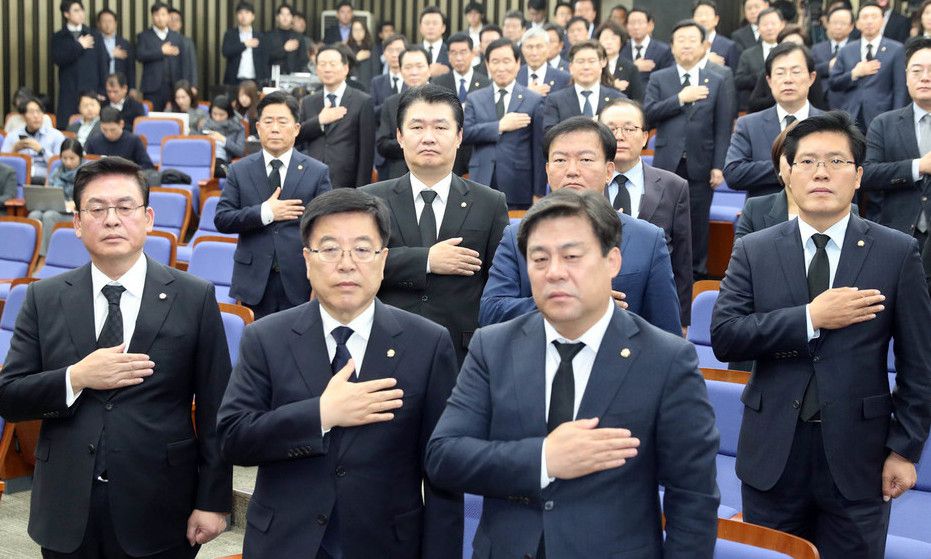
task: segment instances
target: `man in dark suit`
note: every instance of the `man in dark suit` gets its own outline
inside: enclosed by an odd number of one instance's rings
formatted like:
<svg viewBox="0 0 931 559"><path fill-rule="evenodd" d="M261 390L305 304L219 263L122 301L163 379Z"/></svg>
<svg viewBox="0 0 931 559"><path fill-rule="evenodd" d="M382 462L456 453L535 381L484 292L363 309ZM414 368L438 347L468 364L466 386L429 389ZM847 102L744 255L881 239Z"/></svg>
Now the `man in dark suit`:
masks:
<svg viewBox="0 0 931 559"><path fill-rule="evenodd" d="M406 49L407 43L406 36L395 34L387 38L384 43L384 51L385 65L387 69L386 73L373 77L371 84L371 94L374 106L376 122L380 122L381 110L386 99L391 96L402 91L404 87L404 83L400 68L399 56Z"/></svg>
<svg viewBox="0 0 931 559"><path fill-rule="evenodd" d="M224 84L234 86L245 80L253 80L260 83L268 79L268 64L265 58L265 46L262 39L262 34L254 26L255 15L254 8L251 2L242 1L237 4L236 9L237 26L229 29L225 32L222 43L222 56L228 60L224 76Z"/></svg>
<svg viewBox="0 0 931 559"><path fill-rule="evenodd" d="M740 48L730 39L717 32L716 28L720 21L716 0L696 0L693 6L692 17L706 29L706 47L708 59L717 64L729 67L732 71L736 71L741 53Z"/></svg>
<svg viewBox="0 0 931 559"><path fill-rule="evenodd" d="M405 155L397 135L399 129L398 112L401 94L394 94L386 99L382 109L376 136L376 147L379 153L384 159L384 165L378 169L379 179L384 180L401 177L408 172ZM427 52L418 45L412 45L399 55L401 73L406 88L413 88L426 84L430 74L429 58Z"/></svg>
<svg viewBox="0 0 931 559"><path fill-rule="evenodd" d="M600 115L599 120L611 130L617 142L617 148L613 158L615 169L605 189L605 193L614 208L621 212L651 223L662 229L670 256L680 307L680 318L684 331L690 323L693 278L692 267L689 193L687 181L671 172L653 167L642 161L640 155L647 142L649 135L642 107L634 101L626 99L618 99L611 102Z"/></svg>
<svg viewBox="0 0 931 559"><path fill-rule="evenodd" d="M872 121L867 134L867 148L862 189L881 193L881 206L870 209L870 217L881 224L913 236L918 240L926 275L931 281L931 249L928 245L928 219L931 214L931 205L928 201L931 178L931 143L931 116L926 116L931 110L931 78L924 69L931 63L931 38L918 38L910 42L906 50L907 86L913 102L906 107L881 114Z"/></svg>
<svg viewBox="0 0 931 559"><path fill-rule="evenodd" d="M140 89L145 99L152 102L154 110L162 111L171 98L174 83L191 72L186 66L188 61L183 48L183 40L180 34L168 28L169 16L169 6L157 0L150 8L152 27L138 34L136 41L136 59L143 64Z"/></svg>
<svg viewBox="0 0 931 559"><path fill-rule="evenodd" d="M85 13L82 1L72 0L59 5L66 25L52 36L51 45L52 62L59 67L59 89L56 113L58 126L62 129L67 127L69 117L78 112L79 97L82 91L95 91L103 95L109 60L102 37L98 31L85 25Z"/></svg>
<svg viewBox="0 0 931 559"><path fill-rule="evenodd" d="M491 82L487 75L475 71L471 64L473 58L472 39L468 34L459 32L450 36L447 42L450 63L452 68L451 72L432 78L430 82L455 92L461 103L465 104L466 98L469 93L488 86ZM458 150L453 171L456 175L461 176L469 172L469 162L473 153L472 146L463 144Z"/></svg>
<svg viewBox="0 0 931 559"><path fill-rule="evenodd" d="M744 0L743 4L744 18L747 23L733 32L731 38L742 52L759 43L758 16L763 10L769 8L770 4L768 0Z"/></svg>
<svg viewBox="0 0 931 559"><path fill-rule="evenodd" d="M257 318L305 303L310 295L311 287L307 282L304 263L300 256L299 220L307 203L318 195L331 189L327 166L293 149L300 127L297 100L283 92L275 92L263 97L257 108L258 118L256 129L262 144L262 150L244 158L231 166L216 212L215 224L219 232L238 234L230 294L252 309Z"/></svg>
<svg viewBox="0 0 931 559"><path fill-rule="evenodd" d="M606 53L603 47L595 41L587 40L572 46L569 55L569 68L573 81L573 86L548 95L544 103L544 131L548 130L558 123L574 116L583 116L594 117L600 114L605 105L613 99L626 96L619 91L601 84L602 73L607 61Z"/></svg>
<svg viewBox="0 0 931 559"><path fill-rule="evenodd" d="M695 279L702 279L707 274L708 222L713 191L724 179L722 172L733 122L735 94L726 76L719 71L708 68L701 69L699 63L703 56L704 29L692 20L685 20L674 27L672 46L677 65L656 72L648 83L645 101L645 111L649 125L658 129L653 165L672 172L689 181L689 193L691 224L693 272Z"/></svg>
<svg viewBox="0 0 931 559"><path fill-rule="evenodd" d="M490 44L485 54L494 86L481 89L469 95L465 104L463 143L473 146L469 167L470 179L505 193L509 209L528 209L535 199L544 195L546 190L545 159L543 155L543 97L516 82L519 60L518 47L505 37Z"/></svg>
<svg viewBox="0 0 931 559"><path fill-rule="evenodd" d="M857 25L861 32L861 39L850 42L839 51L829 79L831 91L842 94L842 105L835 107L845 110L852 116L864 132L874 117L884 112L905 106L907 102L907 88L905 81L904 51L901 44L881 35L883 16L882 8L872 2L864 2L858 11Z"/></svg>
<svg viewBox="0 0 931 559"><path fill-rule="evenodd" d="M129 95L129 85L124 74L118 72L107 76L105 87L108 105L116 109L120 112L120 117L124 124L124 130L131 133L136 117L145 116L146 112L145 106Z"/></svg>
<svg viewBox="0 0 931 559"><path fill-rule="evenodd" d="M423 458L426 443L456 379L457 366L447 330L427 320L384 304L375 298L384 276L391 211L377 198L359 191L343 189L324 194L309 203L301 225L308 279L315 287L316 299L246 327L240 357L219 412L218 425L223 453L232 463L258 467L258 479L249 509L243 552L248 557L295 557L360 559L390 557L409 559L455 557L462 549L462 498L436 489L424 475Z"/></svg>
<svg viewBox="0 0 931 559"><path fill-rule="evenodd" d="M135 59L132 46L126 38L117 34L117 18L115 13L107 7L97 12L97 27L101 34L108 57L107 75L118 73L124 74L128 83L135 89L136 84L135 75Z"/></svg>
<svg viewBox="0 0 931 559"><path fill-rule="evenodd" d="M749 98L758 81L765 71L765 63L770 53L777 45L777 39L779 32L786 26L781 12L776 8L768 8L760 13L758 18L760 39L759 44L754 45L742 52L739 61L734 78L737 91L740 110L747 111Z"/></svg>
<svg viewBox="0 0 931 559"><path fill-rule="evenodd" d="M422 38L422 46L428 54L428 61L430 65L430 77L435 77L449 72L450 68L447 47L443 40L446 29L446 16L438 6L427 6L419 13L419 31Z"/></svg>
<svg viewBox="0 0 931 559"><path fill-rule="evenodd" d="M304 72L309 61L308 54L304 48L306 37L298 33L292 28L294 23L295 15L293 7L288 3L279 4L276 14L276 28L264 34L265 42L265 52L270 73L270 67L278 64L281 74L289 74L295 72Z"/></svg>
<svg viewBox="0 0 931 559"><path fill-rule="evenodd" d="M655 326L680 336L679 304L669 252L663 230L652 224L620 212L624 233L622 242L619 246L623 260L621 271L612 281L612 296L618 306L638 315ZM564 188L589 190L602 194L615 169L612 157L617 151L617 141L607 126L585 117L572 117L549 130L544 138L548 181L554 191ZM517 227L509 224L494 255L488 282L482 295L479 322L483 326L505 321L535 310L536 306L532 297L526 259L517 248ZM592 160L591 164L581 164L582 160Z"/></svg>
<svg viewBox="0 0 931 559"><path fill-rule="evenodd" d="M627 22L627 30L631 38L623 47L621 51L622 57L632 60L640 72L642 82L646 84L654 71L673 65L674 61L669 45L657 40L652 37L655 24L652 14L644 8L636 7L629 12Z"/></svg>
<svg viewBox="0 0 931 559"><path fill-rule="evenodd" d="M508 220L505 195L480 184L462 179L452 173L456 150L462 141L463 110L458 98L446 89L431 83L402 93L399 106L397 135L410 172L398 178L367 186L364 190L387 201L397 226L392 228L384 281L379 292L382 301L438 322L449 330L460 365L478 322L479 303L494 253Z"/></svg>
<svg viewBox="0 0 931 559"><path fill-rule="evenodd" d="M910 20L897 9L893 0L877 0L877 4L882 8L884 17L883 36L903 44L909 39L912 26Z"/></svg>
<svg viewBox="0 0 931 559"><path fill-rule="evenodd" d="M519 84L544 97L568 87L571 83L571 78L568 73L552 67L547 62L547 57L549 53L549 33L541 28L531 28L523 34L520 44L520 48L525 64L521 65L516 77Z"/></svg>
<svg viewBox="0 0 931 559"><path fill-rule="evenodd" d="M351 0L341 0L337 3L336 10L336 14L337 22L327 27L325 31L323 41L325 45L330 45L342 42L343 44L350 38L354 12Z"/></svg>
<svg viewBox="0 0 931 559"><path fill-rule="evenodd" d="M825 95L830 107L840 106L842 102L830 89L829 84L830 73L840 49L844 47L852 37L854 29L854 18L852 9L846 6L838 6L830 11L827 16L827 40L817 43L810 48L814 59L818 76L824 89Z"/></svg>
<svg viewBox="0 0 931 559"><path fill-rule="evenodd" d="M622 268L621 242L622 232L620 218L601 193L563 189L548 196L532 207L521 224L517 245L530 263L529 277L538 312L478 330L449 401L427 446L426 465L429 478L439 486L484 496L482 516L473 543L474 557L621 557L710 559L714 554L719 496L715 478L715 463L719 439L694 347L679 336L669 335L635 314L617 308L612 299L611 281ZM662 512L656 492L665 485Z"/></svg>
<svg viewBox="0 0 931 559"><path fill-rule="evenodd" d="M728 185L733 189L747 191L749 197L769 194L781 191L783 187L778 180L770 158L773 143L781 131L790 124L822 112L811 105L806 98L815 78L815 71L812 57L805 47L791 42L784 42L773 49L766 62L765 69L766 78L777 104L761 112L747 114L737 120L735 131L731 137L723 172Z"/></svg>
<svg viewBox="0 0 931 559"><path fill-rule="evenodd" d="M191 85L193 90L197 93L198 78L197 57L196 46L191 38L183 34L183 17L180 10L174 7L169 10L169 29L179 34L182 40L182 51L184 58L182 65L182 74L181 79L188 81Z"/></svg>
<svg viewBox="0 0 931 559"><path fill-rule="evenodd" d="M349 72L349 58L345 50L329 45L321 48L316 57L317 73L323 85L323 89L303 99L301 105L301 131L297 141L304 144L303 152L329 166L330 182L334 188L355 188L371 182L374 151L375 133L374 111L371 97L364 92L347 87L346 79Z"/></svg>
<svg viewBox="0 0 931 559"><path fill-rule="evenodd" d="M154 212L148 205L148 189L137 165L117 157L86 163L76 173L74 228L92 258L90 264L29 286L0 379L0 414L9 421L43 420L37 445L28 534L41 546L44 558L130 557L193 558L199 546L223 532L231 505L232 468L221 459L216 430L216 413L230 374L230 358L212 284L162 265L142 254L147 231L153 230ZM191 401L196 398L196 411L192 419Z"/></svg>
<svg viewBox="0 0 931 559"><path fill-rule="evenodd" d="M563 56L565 37L565 31L561 25L551 22L544 25L543 28L546 31L549 38L549 50L547 62L551 67L562 71L568 73L568 61Z"/></svg>
<svg viewBox="0 0 931 559"><path fill-rule="evenodd" d="M735 468L741 481L744 520L789 532L812 541L825 559L845 557L883 558L890 502L915 484L917 462L931 425L931 330L924 328L931 306L915 239L861 218L850 212L850 202L861 179L865 140L848 115L837 111L803 120L788 132L784 151L791 170L786 186L798 205L798 218L738 239L713 312L711 338L716 357L725 361L755 360L754 373L741 398L745 405ZM886 353L894 334L896 390L890 395Z"/></svg>

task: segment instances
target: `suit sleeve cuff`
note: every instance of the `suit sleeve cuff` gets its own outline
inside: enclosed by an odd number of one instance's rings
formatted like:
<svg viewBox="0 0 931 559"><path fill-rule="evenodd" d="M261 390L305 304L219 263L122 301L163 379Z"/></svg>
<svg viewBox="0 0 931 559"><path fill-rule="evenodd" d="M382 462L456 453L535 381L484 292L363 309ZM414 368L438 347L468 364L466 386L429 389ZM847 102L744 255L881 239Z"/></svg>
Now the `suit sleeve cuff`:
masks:
<svg viewBox="0 0 931 559"><path fill-rule="evenodd" d="M810 313L810 304L805 306L806 327L807 331L807 339L809 342L816 339L820 336L820 329L814 329L811 318Z"/></svg>
<svg viewBox="0 0 931 559"><path fill-rule="evenodd" d="M546 460L545 446L546 442L544 438L544 442L541 446L541 470L540 483L541 489L545 489L549 484L556 480L554 477L549 477L548 472Z"/></svg>
<svg viewBox="0 0 931 559"><path fill-rule="evenodd" d="M261 219L263 225L267 225L271 224L274 220L274 215L272 210L268 201L261 203Z"/></svg>
<svg viewBox="0 0 931 559"><path fill-rule="evenodd" d="M912 178L913 182L918 182L921 178L921 174L919 170L919 159L913 159L911 166Z"/></svg>
<svg viewBox="0 0 931 559"><path fill-rule="evenodd" d="M71 374L72 366L69 366L66 370L65 380L66 398L66 407L70 408L81 394L83 390L75 394L73 388L71 380Z"/></svg>

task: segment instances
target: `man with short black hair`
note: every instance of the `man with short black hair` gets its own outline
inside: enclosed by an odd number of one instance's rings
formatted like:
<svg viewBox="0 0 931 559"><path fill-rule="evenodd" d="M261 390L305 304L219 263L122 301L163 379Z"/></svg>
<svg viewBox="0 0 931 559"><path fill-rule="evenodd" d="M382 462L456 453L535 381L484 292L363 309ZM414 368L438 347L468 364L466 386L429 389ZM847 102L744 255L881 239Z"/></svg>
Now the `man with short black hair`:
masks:
<svg viewBox="0 0 931 559"><path fill-rule="evenodd" d="M52 62L59 67L59 88L56 114L58 126L63 129L67 127L70 116L78 112L80 92L91 90L103 95L109 60L103 38L98 31L85 25L85 13L83 3L78 0L63 0L59 6L66 25L60 30L53 34L51 41L51 54Z"/></svg>
<svg viewBox="0 0 931 559"><path fill-rule="evenodd" d="M152 27L138 34L136 41L136 58L143 65L140 89L145 99L150 101L155 111L163 111L172 97L173 86L177 81L190 74L190 70L187 66L189 59L184 50L184 41L180 34L169 28L169 6L163 2L155 1L150 8Z"/></svg>
<svg viewBox="0 0 931 559"><path fill-rule="evenodd" d="M383 50L386 72L378 76L373 77L371 84L371 91L376 119L380 120L381 109L384 102L390 96L401 92L405 86L400 70L399 56L407 48L407 40L404 35L394 34L384 39Z"/></svg>
<svg viewBox="0 0 931 559"><path fill-rule="evenodd" d="M353 6L351 0L339 0L336 6L336 17L337 21L333 24L328 26L325 31L323 40L324 44L329 45L340 42L344 43L351 37L351 28L354 15Z"/></svg>
<svg viewBox="0 0 931 559"><path fill-rule="evenodd" d="M760 43L744 50L741 54L734 78L735 85L737 90L740 110L747 110L749 98L760 77L765 71L765 63L770 53L778 44L777 40L779 33L785 26L785 21L781 12L776 8L768 8L759 13L757 23L760 36Z"/></svg>
<svg viewBox="0 0 931 559"><path fill-rule="evenodd" d="M450 71L447 47L443 40L446 29L446 16L438 6L427 6L419 13L419 31L423 40L422 45L427 53L430 66L430 76L434 77Z"/></svg>
<svg viewBox="0 0 931 559"><path fill-rule="evenodd" d="M263 41L263 34L254 27L255 13L253 3L246 1L240 1L236 7L237 26L227 30L224 35L222 45L222 54L227 60L226 70L224 76L224 85L236 85L242 81L252 80L260 83L267 78L268 64L265 58L265 45Z"/></svg>
<svg viewBox="0 0 931 559"><path fill-rule="evenodd" d="M123 121L125 130L131 132L136 118L142 116L146 116L146 108L129 94L129 85L124 74L118 72L107 76L105 87L107 99L107 105L112 107L119 111L122 122Z"/></svg>
<svg viewBox="0 0 931 559"><path fill-rule="evenodd" d="M563 54L565 38L565 32L564 28L557 24L551 22L544 25L543 29L546 31L549 41L549 47L547 57L547 61L550 66L561 71L568 73L568 62L563 58Z"/></svg>
<svg viewBox="0 0 931 559"><path fill-rule="evenodd" d="M720 17L716 0L696 0L693 5L692 18L706 29L706 55L710 61L722 66L726 66L733 70L737 69L741 51L733 41L717 32L716 28L720 21Z"/></svg>
<svg viewBox="0 0 931 559"><path fill-rule="evenodd" d="M100 132L91 137L83 147L88 154L110 157L116 156L129 160L143 169L152 169L154 166L147 152L146 147L140 138L131 132L125 131L125 125L119 112L112 106L101 108L99 123Z"/></svg>
<svg viewBox="0 0 931 559"><path fill-rule="evenodd" d="M827 40L812 45L811 49L816 65L818 75L824 85L826 92L828 92L828 79L839 52L852 37L854 30L854 17L852 9L846 6L839 6L832 9L827 15Z"/></svg>
<svg viewBox="0 0 931 559"><path fill-rule="evenodd" d="M480 55L480 59L478 63L473 63L474 70L486 76L489 74L486 62L485 63L484 52L491 43L501 38L503 35L502 29L498 26L494 24L486 24L479 34L480 40L479 45Z"/></svg>
<svg viewBox="0 0 931 559"><path fill-rule="evenodd" d="M641 74L641 79L644 84L648 83L652 72L674 65L674 60L669 45L652 37L655 23L652 13L644 8L634 8L627 14L627 31L631 38L623 47L620 55L633 61Z"/></svg>
<svg viewBox="0 0 931 559"><path fill-rule="evenodd" d="M526 29L534 29L541 28L547 21L547 11L546 0L528 0L526 10L527 8Z"/></svg>
<svg viewBox="0 0 931 559"><path fill-rule="evenodd" d="M307 51L304 47L304 37L293 30L295 9L289 4L281 3L276 10L275 27L272 31L265 33L267 62L271 66L278 65L281 74L287 74L303 71L309 60Z"/></svg>
<svg viewBox="0 0 931 559"><path fill-rule="evenodd" d="M610 15L609 19L615 23L622 28L626 27L628 12L629 11L627 7L621 4L617 4L611 8Z"/></svg>
<svg viewBox="0 0 931 559"><path fill-rule="evenodd" d="M601 85L601 77L607 62L606 52L602 46L593 40L588 40L571 47L569 57L569 68L573 81L573 86L547 96L544 107L544 131L548 130L557 123L573 116L583 116L596 117L608 102L615 98L627 96L617 90Z"/></svg>
<svg viewBox="0 0 931 559"><path fill-rule="evenodd" d="M192 39L183 34L183 16L180 10L172 7L169 11L169 28L179 34L182 39L183 44L182 48L184 57L186 59L182 65L183 71L181 79L187 80L191 85L194 92L198 91L197 85L198 81L197 57L196 48Z"/></svg>
<svg viewBox="0 0 931 559"><path fill-rule="evenodd" d="M402 93L395 94L386 99L383 105L376 135L376 147L379 153L384 159L384 164L378 171L380 180L384 180L401 177L408 171L403 150L397 135L399 127L398 112L401 96L408 89L426 84L430 76L429 55L421 45L414 45L409 47L399 55L399 61L401 73L406 89L402 89Z"/></svg>
<svg viewBox="0 0 931 559"><path fill-rule="evenodd" d="M44 185L48 176L48 164L50 158L59 154L61 144L65 140L65 136L48 122L45 115L45 107L37 98L29 97L16 108L23 117L24 125L11 131L5 137L0 148L0 153L19 153L31 157L31 177L25 177L30 184Z"/></svg>
<svg viewBox="0 0 931 559"><path fill-rule="evenodd" d="M597 13L594 0L574 0L573 4L574 8L573 13L573 17L579 17L585 20L588 25L587 34L587 38L590 39L594 38L594 32L597 20Z"/></svg>
<svg viewBox="0 0 931 559"><path fill-rule="evenodd" d="M135 59L132 46L126 38L117 34L117 15L107 7L97 12L96 18L97 27L101 34L104 46L108 55L108 66L105 74L123 73L127 81L133 89L136 83L135 76Z"/></svg>
<svg viewBox="0 0 931 559"><path fill-rule="evenodd" d="M522 36L526 28L526 23L523 14L519 11L514 10L506 13L503 20L502 25L503 38L519 45Z"/></svg>
<svg viewBox="0 0 931 559"><path fill-rule="evenodd" d="M770 7L770 0L743 0L743 10L745 25L739 28L732 33L731 38L742 52L759 43L758 15L764 10Z"/></svg>

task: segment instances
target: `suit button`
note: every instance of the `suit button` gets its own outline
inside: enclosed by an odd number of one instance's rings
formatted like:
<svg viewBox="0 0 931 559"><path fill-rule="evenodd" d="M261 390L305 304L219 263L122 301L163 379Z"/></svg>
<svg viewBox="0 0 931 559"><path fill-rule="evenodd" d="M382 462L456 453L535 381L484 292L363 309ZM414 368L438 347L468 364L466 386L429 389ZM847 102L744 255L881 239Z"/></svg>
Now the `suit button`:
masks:
<svg viewBox="0 0 931 559"><path fill-rule="evenodd" d="M336 476L342 478L340 477L345 477L346 473L347 473L343 467L339 466L336 469Z"/></svg>
<svg viewBox="0 0 931 559"><path fill-rule="evenodd" d="M821 357L817 355L813 357L813 362L816 362L814 363L820 362L821 358Z"/></svg>
<svg viewBox="0 0 931 559"><path fill-rule="evenodd" d="M552 501L546 501L544 504L544 509L545 511L549 511L553 510L554 506L554 502Z"/></svg>
<svg viewBox="0 0 931 559"><path fill-rule="evenodd" d="M94 444L89 444L88 447L88 453L90 454L94 454L96 450L96 448Z"/></svg>
<svg viewBox="0 0 931 559"><path fill-rule="evenodd" d="M793 408L795 409L799 409L801 404L799 400L794 400L792 403Z"/></svg>
<svg viewBox="0 0 931 559"><path fill-rule="evenodd" d="M108 403L105 404L105 408L107 411L111 411L113 408L113 404L108 402Z"/></svg>
<svg viewBox="0 0 931 559"><path fill-rule="evenodd" d="M325 525L328 521L328 517L326 515L322 514L318 514L316 518L317 523L321 525Z"/></svg>
<svg viewBox="0 0 931 559"><path fill-rule="evenodd" d="M427 302L428 300L428 296L425 295L421 297L422 302Z"/></svg>

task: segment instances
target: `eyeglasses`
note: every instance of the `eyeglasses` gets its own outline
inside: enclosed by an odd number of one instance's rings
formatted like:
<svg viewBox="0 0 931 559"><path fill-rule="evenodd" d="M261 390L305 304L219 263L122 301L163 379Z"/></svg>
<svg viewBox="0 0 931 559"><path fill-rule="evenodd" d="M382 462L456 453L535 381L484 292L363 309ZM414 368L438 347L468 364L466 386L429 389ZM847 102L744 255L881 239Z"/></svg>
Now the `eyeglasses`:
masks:
<svg viewBox="0 0 931 559"><path fill-rule="evenodd" d="M630 137L638 133L644 129L638 126L630 125L621 127L619 126L609 127L610 130L615 137L620 133L623 137Z"/></svg>
<svg viewBox="0 0 931 559"><path fill-rule="evenodd" d="M846 169L850 165L855 164L855 161L846 160L838 158L834 158L827 160L818 160L809 158L805 158L796 161L791 165L805 172L814 172L817 168L819 166L823 165L826 170L835 171L840 171Z"/></svg>
<svg viewBox="0 0 931 559"><path fill-rule="evenodd" d="M349 253L352 260L357 263L368 263L373 261L376 255L382 253L384 249L375 250L371 247L361 246L355 247L351 249L343 249L337 246L326 246L319 249L308 248L309 252L317 254L321 261L327 263L335 263L340 261L345 253Z"/></svg>
<svg viewBox="0 0 931 559"><path fill-rule="evenodd" d="M931 67L913 66L908 69L908 74L913 78L919 78L923 77L927 74L931 74Z"/></svg>
<svg viewBox="0 0 931 559"><path fill-rule="evenodd" d="M134 206L126 204L122 204L115 206L93 206L79 211L86 214L96 221L103 221L109 214L109 210L113 209L119 218L128 218L132 216L137 209L145 207L145 204Z"/></svg>

